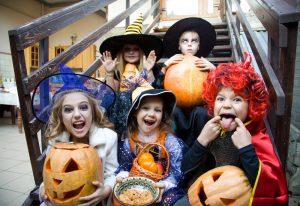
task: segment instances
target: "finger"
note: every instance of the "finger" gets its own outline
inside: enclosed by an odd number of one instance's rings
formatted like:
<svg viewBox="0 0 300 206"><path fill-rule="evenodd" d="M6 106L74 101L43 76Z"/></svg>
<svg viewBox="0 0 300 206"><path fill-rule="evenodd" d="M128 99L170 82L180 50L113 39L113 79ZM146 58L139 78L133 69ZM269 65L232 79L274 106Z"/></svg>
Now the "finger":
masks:
<svg viewBox="0 0 300 206"><path fill-rule="evenodd" d="M221 118L220 116L216 116L214 117L210 120L207 122L214 123L219 123L219 122Z"/></svg>
<svg viewBox="0 0 300 206"><path fill-rule="evenodd" d="M95 186L100 187L104 186L102 185L104 184L98 181L93 181L92 184Z"/></svg>
<svg viewBox="0 0 300 206"><path fill-rule="evenodd" d="M245 128L244 124L243 123L239 118L235 118L235 122L237 123L238 127Z"/></svg>
<svg viewBox="0 0 300 206"><path fill-rule="evenodd" d="M157 182L156 184L155 182L155 187L160 188L165 188L165 184L162 182Z"/></svg>
<svg viewBox="0 0 300 206"><path fill-rule="evenodd" d="M124 178L122 177L116 177L116 181L119 183L121 183L122 182Z"/></svg>

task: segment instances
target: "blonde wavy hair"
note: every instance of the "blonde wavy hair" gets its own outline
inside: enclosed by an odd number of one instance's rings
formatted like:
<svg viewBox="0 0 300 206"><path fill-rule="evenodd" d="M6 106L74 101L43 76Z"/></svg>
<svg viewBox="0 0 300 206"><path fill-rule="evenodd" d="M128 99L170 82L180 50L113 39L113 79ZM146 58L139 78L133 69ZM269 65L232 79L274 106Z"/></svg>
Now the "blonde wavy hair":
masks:
<svg viewBox="0 0 300 206"><path fill-rule="evenodd" d="M62 120L62 106L64 99L65 101L66 94L69 94L75 92L80 92L85 96L87 97L88 101L91 106L93 116L93 120L92 121L97 127L102 128L109 128L113 130L114 126L107 118L102 110L99 105L99 101L90 95L86 92L76 89L72 89L74 90L67 90L57 94L53 102L52 108L51 109L51 113L47 125L45 133L46 141L55 138L65 131L65 127Z"/></svg>

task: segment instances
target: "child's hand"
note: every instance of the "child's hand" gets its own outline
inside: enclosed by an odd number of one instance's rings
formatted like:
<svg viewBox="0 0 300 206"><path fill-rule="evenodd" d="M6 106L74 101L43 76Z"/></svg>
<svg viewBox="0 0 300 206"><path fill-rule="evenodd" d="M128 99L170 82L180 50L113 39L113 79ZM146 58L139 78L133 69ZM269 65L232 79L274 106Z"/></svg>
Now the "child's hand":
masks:
<svg viewBox="0 0 300 206"><path fill-rule="evenodd" d="M207 147L209 143L213 141L213 140L217 138L221 130L221 127L219 122L221 118L220 116L215 116L215 117L208 121L205 125L197 139L200 144L205 147Z"/></svg>
<svg viewBox="0 0 300 206"><path fill-rule="evenodd" d="M251 141L252 136L251 135L247 129L244 125L242 121L238 118L235 118L235 122L237 123L237 127L236 130L231 137L233 142L235 146L239 149L248 145L252 143L252 139Z"/></svg>
<svg viewBox="0 0 300 206"><path fill-rule="evenodd" d="M175 54L166 61L165 62L164 64L168 67L174 64L178 64L180 62L184 59L184 55L182 54Z"/></svg>
<svg viewBox="0 0 300 206"><path fill-rule="evenodd" d="M104 184L97 181L95 181L91 183L98 188L96 190L96 191L90 195L89 196L81 197L80 196L79 200L85 203L80 204L80 206L89 206L96 205L103 200L108 197L112 190L111 187L103 185Z"/></svg>
<svg viewBox="0 0 300 206"><path fill-rule="evenodd" d="M164 183L160 181L160 182L155 183L155 187L159 188L160 189L159 196L156 202L157 203L158 203L162 200L162 196L164 192L165 186L165 184Z"/></svg>
<svg viewBox="0 0 300 206"><path fill-rule="evenodd" d="M200 58L198 58L195 62L195 66L199 68L201 72L202 71L207 71L214 70L216 67L210 62L206 59L202 57Z"/></svg>
<svg viewBox="0 0 300 206"><path fill-rule="evenodd" d="M145 56L144 57L144 67L149 73L150 71L150 69L151 71L155 63L156 59L156 55L154 50L152 50L149 54L147 58L147 60Z"/></svg>
<svg viewBox="0 0 300 206"><path fill-rule="evenodd" d="M109 51L105 51L105 53L104 51L101 58L100 56L100 61L101 61L107 73L111 73L113 72L115 67L118 63L116 57L113 61L112 58L111 53Z"/></svg>
<svg viewBox="0 0 300 206"><path fill-rule="evenodd" d="M43 188L42 186L40 193L41 198L45 205L49 206L53 206L56 205L52 203L49 199L45 192L44 186Z"/></svg>

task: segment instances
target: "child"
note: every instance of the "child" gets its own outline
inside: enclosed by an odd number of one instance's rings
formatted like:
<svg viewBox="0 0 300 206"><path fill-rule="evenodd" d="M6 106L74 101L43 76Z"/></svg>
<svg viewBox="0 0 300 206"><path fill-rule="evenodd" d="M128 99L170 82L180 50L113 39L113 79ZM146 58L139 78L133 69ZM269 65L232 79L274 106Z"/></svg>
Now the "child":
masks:
<svg viewBox="0 0 300 206"><path fill-rule="evenodd" d="M109 119L115 124L114 125L120 138L126 129L126 116L131 105L131 93L137 86L147 87L151 87L151 84L154 80L153 72L152 69L155 63L162 55L162 42L158 37L150 35L142 34L142 24L143 18L140 16L135 22L126 29L125 34L111 37L105 40L100 47L100 52L102 56L101 60L106 71L106 83L114 89L117 93L117 99L114 108L108 112Z"/></svg>
<svg viewBox="0 0 300 206"><path fill-rule="evenodd" d="M263 118L265 115L268 104L268 95L263 80L254 70L250 65L251 57L246 52L246 60L244 63L236 64L231 63L219 65L216 70L210 72L204 86L204 91L203 96L208 105L208 110L214 117L207 122L194 144L185 155L182 165L182 170L186 173L192 175L191 172L196 168L202 168L202 173L209 169L223 165L234 165L243 169L253 189L250 204L257 205L287 205L287 190L284 172L276 155L270 137L267 133ZM189 205L187 198L184 198L175 205Z"/></svg>
<svg viewBox="0 0 300 206"><path fill-rule="evenodd" d="M164 37L163 44L164 52L169 59L165 61L160 73L157 74L155 82L153 87L160 88L163 86L164 75L166 72L167 68L174 64L176 64L183 60L184 55L192 55L200 58L195 63L196 67L203 71L207 71L215 69L215 66L203 57L208 56L215 44L216 38L216 34L213 26L204 19L192 17L193 18L186 18L178 21L169 28ZM182 108L176 107L173 117L176 127L175 131L177 136L183 139L188 146L191 146L205 124L209 119L206 109L200 105L189 110L183 110Z"/></svg>
<svg viewBox="0 0 300 206"><path fill-rule="evenodd" d="M105 116L103 110L99 105L101 99L96 99L97 96L104 96L99 93L107 94L109 98L114 97L113 90L103 83L90 77L74 74L72 70L66 67L61 67L61 73L46 78L39 84L34 93L33 102L34 114L39 120L47 124L45 135L48 141L47 153L55 143L62 142L67 142L84 143L89 144L95 148L102 161L104 182L102 183L97 181L92 183L98 189L92 194L79 199L86 205L94 205L101 202L104 205L110 205L108 198L112 193L112 190L115 183L115 177L114 172L118 166L117 157L117 134L112 130L113 126ZM48 84L52 87L48 90L50 91L56 86L57 90L50 101L52 103L46 107L50 115L41 115L37 106L41 105L36 92L42 89L38 86ZM43 184L40 187L40 197L47 205L51 205L50 201L45 194ZM62 78L64 84L53 84L53 79L59 79Z"/></svg>
<svg viewBox="0 0 300 206"><path fill-rule="evenodd" d="M123 144L121 149L120 162L119 160L120 165L117 171L117 177L127 177L133 165L133 161L144 146L148 143L159 143L164 145L169 154L170 160L170 168L167 177L163 178L159 183L163 183L165 187L165 190L159 205L165 206L172 205L177 201L177 199L183 196L183 192L177 185L182 179L182 173L180 168L185 146L182 140L174 136L171 132L171 115L175 105L176 101L175 95L170 91L159 89L147 89L137 88L133 93L133 101L131 109L129 111L127 120L128 130L128 135Z"/></svg>

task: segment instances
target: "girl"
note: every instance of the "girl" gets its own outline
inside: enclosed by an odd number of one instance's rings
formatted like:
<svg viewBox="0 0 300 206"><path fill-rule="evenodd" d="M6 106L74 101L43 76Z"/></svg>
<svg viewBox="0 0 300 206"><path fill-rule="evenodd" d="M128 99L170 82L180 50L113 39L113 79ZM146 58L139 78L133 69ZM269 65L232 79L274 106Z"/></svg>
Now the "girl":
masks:
<svg viewBox="0 0 300 206"><path fill-rule="evenodd" d="M131 109L129 111L127 119L128 131L128 135L121 148L120 165L117 171L117 177L127 178L132 167L134 158L135 158L143 147L148 143L159 143L164 145L169 154L170 160L170 167L168 175L159 182L165 185L165 190L160 202L159 205L165 206L172 205L183 195L183 191L177 186L183 177L180 168L181 162L185 148L185 144L171 133L171 115L176 102L175 95L170 91L158 89L147 89L137 88L133 93L133 101Z"/></svg>
<svg viewBox="0 0 300 206"><path fill-rule="evenodd" d="M251 57L246 52L246 59L244 63L236 64L231 63L219 65L216 70L210 72L204 86L204 91L203 96L208 105L208 110L214 117L207 122L194 144L185 155L182 165L182 170L186 173L195 176L191 172L198 168L202 168L202 172L209 169L223 165L234 165L243 169L248 178L253 190L249 205L287 205L287 190L285 177L283 169L277 157L270 137L267 133L263 118L265 115L268 104L268 94L263 81L250 65ZM187 198L184 198L175 205L189 205Z"/></svg>
<svg viewBox="0 0 300 206"><path fill-rule="evenodd" d="M147 87L151 87L151 83L154 81L153 68L156 61L162 56L162 42L158 37L144 34L142 34L142 23L143 19L141 16L126 29L125 34L111 37L105 40L100 47L100 52L102 56L101 60L106 71L106 83L114 89L117 93L117 97L115 105L108 113L109 118L115 125L116 130L120 138L126 129L126 116L131 105L131 93L137 86Z"/></svg>
<svg viewBox="0 0 300 206"><path fill-rule="evenodd" d="M41 82L38 86L34 93L33 100L34 115L43 122L47 122L47 126L45 136L48 141L47 153L55 143L62 142L67 142L84 143L89 144L95 148L102 161L104 182L102 183L96 181L92 183L97 188L95 192L88 196L79 198L84 205L95 205L99 203L103 205L110 205L108 198L112 193L112 189L115 183L115 177L114 172L118 166L117 157L117 134L112 130L113 126L104 115L104 111L99 105L101 99L95 99L98 96L108 95L103 97L114 98L113 90L109 87L98 80L85 76L74 74L72 70L66 67L61 66L61 73L48 77ZM37 107L41 105L38 96L38 87L47 83L51 86L50 91L55 88L56 91L51 101L51 105L46 106L46 115L41 115L42 111ZM48 205L53 205L45 194L43 184L40 187L40 198ZM53 79L57 80L63 78L63 84L54 84ZM110 106L105 101L106 106Z"/></svg>
<svg viewBox="0 0 300 206"><path fill-rule="evenodd" d="M207 71L215 69L215 66L203 57L207 57L210 53L214 46L216 41L216 34L213 26L204 19L192 17L193 18L186 18L178 21L169 28L164 37L163 44L164 52L169 59L165 61L161 71L156 75L156 79L153 84L155 88L163 88L164 80L164 76L167 70L171 65L176 64L183 60L184 55L190 55L198 57L194 65L200 69L198 70ZM183 139L186 144L190 147L197 137L204 125L209 119L206 108L201 106L196 106L189 109L184 109L177 106L173 115L173 119L176 126L175 131L177 136Z"/></svg>

